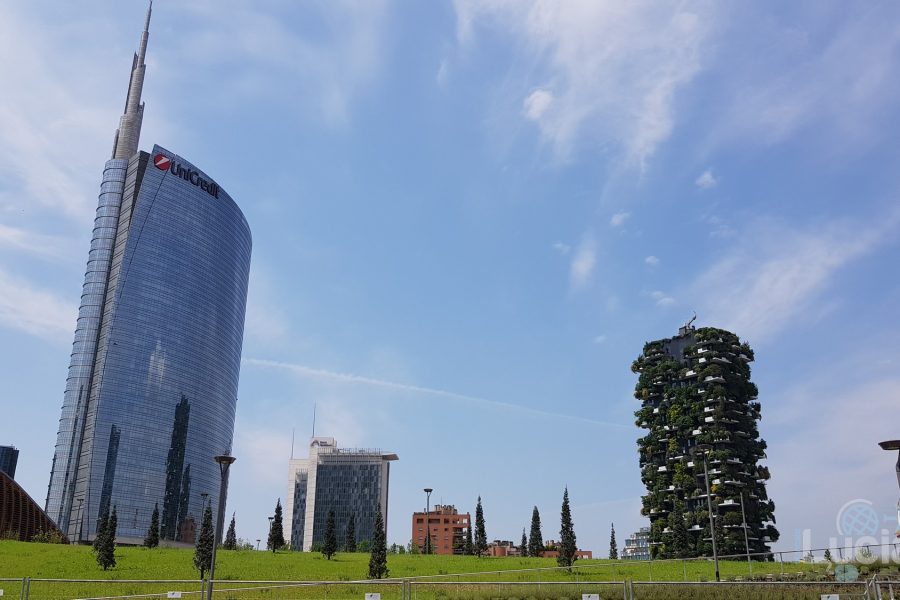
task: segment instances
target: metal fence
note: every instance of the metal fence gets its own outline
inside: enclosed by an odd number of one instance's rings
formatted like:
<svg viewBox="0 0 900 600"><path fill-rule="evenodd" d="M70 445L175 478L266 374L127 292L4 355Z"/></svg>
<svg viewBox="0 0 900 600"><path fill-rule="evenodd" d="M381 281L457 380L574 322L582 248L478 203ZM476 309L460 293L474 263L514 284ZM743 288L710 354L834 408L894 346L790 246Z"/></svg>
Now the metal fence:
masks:
<svg viewBox="0 0 900 600"><path fill-rule="evenodd" d="M381 600L540 600L548 599L581 600L585 594L595 595L602 600L701 600L726 598L730 600L819 600L825 593L836 599L896 600L893 582L873 580L848 583L834 582L763 582L605 581L434 581L410 579L338 582L278 581L243 581L223 580L214 582L214 597L220 600L341 600L345 599L364 600L367 594L379 593ZM193 580L135 580L25 579L0 579L0 586L6 598L25 600L112 600L164 598L202 599L206 583Z"/></svg>

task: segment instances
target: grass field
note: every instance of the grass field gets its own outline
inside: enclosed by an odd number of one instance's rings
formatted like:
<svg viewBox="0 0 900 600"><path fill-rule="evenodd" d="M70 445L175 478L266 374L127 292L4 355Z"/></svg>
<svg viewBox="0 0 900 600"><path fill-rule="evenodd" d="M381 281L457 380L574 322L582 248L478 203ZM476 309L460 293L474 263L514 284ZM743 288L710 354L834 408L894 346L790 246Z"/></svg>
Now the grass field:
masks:
<svg viewBox="0 0 900 600"><path fill-rule="evenodd" d="M391 578L411 578L433 576L415 586L415 598L455 600L459 598L579 598L587 581L710 581L714 575L712 561L673 562L579 561L572 573L556 569L555 559L521 558L480 558L460 556L389 555L388 561ZM199 592L198 573L193 567L191 550L158 548L154 549L123 547L117 549L117 567L105 572L97 566L90 547L0 541L0 578L109 580L109 583L72 582L68 584L32 581L30 598L79 598L159 593L174 589ZM350 582L367 578L368 555L340 553L330 561L315 553L218 551L217 579L236 581L314 581ZM349 584L228 592L220 597L247 600L254 598L362 598L365 591L381 591L384 600L401 598L400 584ZM699 587L666 590L644 587L639 598L706 598L709 591ZM823 564L786 563L783 570L789 575L811 578L824 571ZM748 564L742 561L722 561L721 566L722 578L748 577ZM753 574L772 573L780 577L782 566L778 563L753 563ZM622 597L622 585L602 586L602 597ZM7 597L16 597L20 590L19 582L0 582ZM183 583L148 584L132 580L183 580ZM522 585L517 582L560 582L555 585ZM246 585L222 582L216 588L238 588ZM779 592L778 598L804 598L803 594L787 596ZM765 598L757 587L749 597ZM818 598L818 588L809 588L810 597ZM736 589L729 597L745 597ZM479 586L461 582L483 582Z"/></svg>

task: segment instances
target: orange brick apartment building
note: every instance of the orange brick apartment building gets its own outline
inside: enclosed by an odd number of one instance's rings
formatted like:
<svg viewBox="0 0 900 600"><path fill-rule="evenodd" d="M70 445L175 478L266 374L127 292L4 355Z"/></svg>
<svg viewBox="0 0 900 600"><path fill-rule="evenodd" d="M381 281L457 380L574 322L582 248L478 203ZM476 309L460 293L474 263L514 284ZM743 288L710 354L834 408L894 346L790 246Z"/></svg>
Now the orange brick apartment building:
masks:
<svg viewBox="0 0 900 600"><path fill-rule="evenodd" d="M427 529L430 533L432 550L433 554L460 554L464 553L464 547L467 531L470 526L470 513L460 514L453 505L436 505L429 513L421 512L415 512L412 516L412 542L418 546L420 552L424 552L426 536L426 517L428 521Z"/></svg>

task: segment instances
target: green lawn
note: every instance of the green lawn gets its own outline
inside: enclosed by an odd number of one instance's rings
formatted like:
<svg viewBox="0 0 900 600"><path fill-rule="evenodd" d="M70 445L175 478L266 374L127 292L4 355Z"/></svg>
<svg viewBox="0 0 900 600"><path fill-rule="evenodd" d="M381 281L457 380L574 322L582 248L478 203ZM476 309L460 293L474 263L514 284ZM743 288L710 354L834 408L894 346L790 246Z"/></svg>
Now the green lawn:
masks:
<svg viewBox="0 0 900 600"><path fill-rule="evenodd" d="M601 590L601 597L622 597L622 585L585 586L584 581L707 581L713 579L713 567L711 561L695 561L687 563L661 562L579 561L571 574L564 570L524 571L532 569L557 567L554 559L482 558L456 556L388 555L391 578L440 576L418 585L415 599L498 598L580 598L581 591ZM200 586L190 550L122 547L116 550L118 566L105 572L96 564L90 547L0 541L0 578L65 579L104 579L110 583L56 583L32 581L30 598L81 598L143 593L163 593L169 590L198 591ZM235 551L218 551L217 579L237 581L352 581L366 578L369 555L340 553L330 561L315 553ZM227 592L220 597L247 600L254 598L362 598L365 591L381 591L383 600L400 599L400 584L347 584L339 585ZM721 562L722 579L748 576L747 562ZM822 572L824 566L789 563L783 567L788 574ZM781 565L777 563L754 563L754 575L766 572L781 575ZM565 586L515 586L495 582L531 582L535 581L566 582ZM20 582L0 582L7 597L18 597ZM669 598L660 590L645 587L641 598ZM145 584L123 580L187 580L183 583ZM682 589L672 590L673 597L702 597ZM222 581L216 589L247 587ZM463 585L459 582L485 582L480 586Z"/></svg>

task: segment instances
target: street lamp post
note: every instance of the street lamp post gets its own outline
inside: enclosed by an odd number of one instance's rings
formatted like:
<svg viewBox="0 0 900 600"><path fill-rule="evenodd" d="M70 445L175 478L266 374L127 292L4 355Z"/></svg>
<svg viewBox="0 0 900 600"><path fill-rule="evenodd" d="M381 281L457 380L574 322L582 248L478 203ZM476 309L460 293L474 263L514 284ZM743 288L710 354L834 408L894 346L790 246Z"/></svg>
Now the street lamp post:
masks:
<svg viewBox="0 0 900 600"><path fill-rule="evenodd" d="M710 526L710 530L715 568L715 577L717 582L720 581L720 574L717 549L716 541L715 528L712 509L711 492L708 469L707 454L712 448L709 444L698 444L695 448L695 454L700 453L703 459L705 483Z"/></svg>
<svg viewBox="0 0 900 600"><path fill-rule="evenodd" d="M896 466L896 470L898 485L900 485L900 440L890 440L881 442L879 444L881 448L887 451L898 451L898 460ZM898 499L897 509L898 529L896 533L896 537L900 538L900 499Z"/></svg>
<svg viewBox="0 0 900 600"><path fill-rule="evenodd" d="M224 523L224 513L229 469L231 465L237 458L226 454L213 457L220 467L220 486L216 524L213 533L213 543L207 591L207 600L213 600L213 583L215 571L216 559L216 554L218 543L218 538L221 533Z"/></svg>
<svg viewBox="0 0 900 600"><path fill-rule="evenodd" d="M273 540L273 528L274 516L270 516L268 517L269 523L269 541L272 542ZM272 550L274 554L276 550L274 543L272 543Z"/></svg>
<svg viewBox="0 0 900 600"><path fill-rule="evenodd" d="M261 539L256 539L257 543L257 551L259 551L259 550Z"/></svg>
<svg viewBox="0 0 900 600"><path fill-rule="evenodd" d="M78 516L79 514L77 526L78 530L77 539L77 543L81 544L82 538L83 516L83 506L84 498L79 498L78 501L79 503Z"/></svg>
<svg viewBox="0 0 900 600"><path fill-rule="evenodd" d="M207 499L209 495L208 493L204 492L200 494L201 496L202 501L201 518L202 520L202 514L205 512Z"/></svg>
<svg viewBox="0 0 900 600"><path fill-rule="evenodd" d="M426 525L425 554L432 554L432 545L430 533L430 496L433 491L433 488L425 488L423 490L426 494Z"/></svg>

